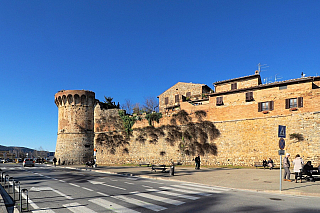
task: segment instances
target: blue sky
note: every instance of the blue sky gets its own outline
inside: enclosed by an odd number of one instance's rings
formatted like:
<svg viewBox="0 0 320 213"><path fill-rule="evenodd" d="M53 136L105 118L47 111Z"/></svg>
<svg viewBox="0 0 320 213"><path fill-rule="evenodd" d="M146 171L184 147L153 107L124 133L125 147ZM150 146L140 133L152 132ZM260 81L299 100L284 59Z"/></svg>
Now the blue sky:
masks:
<svg viewBox="0 0 320 213"><path fill-rule="evenodd" d="M178 82L189 82L206 84L212 88L213 82L254 74L258 63L269 65L261 73L262 78L273 82L276 75L284 80L299 78L302 71L308 76L320 75L320 25L320 1L277 0L273 1L242 0L178 1L171 0L151 1L125 1L41 0L23 1L1 0L0 5L0 68L1 76L0 145L20 146L51 151L55 150L56 141L58 110L54 103L54 94L60 90L81 89L95 91L97 99L102 101L106 95L123 104L126 99L143 104L145 97L156 97Z"/></svg>

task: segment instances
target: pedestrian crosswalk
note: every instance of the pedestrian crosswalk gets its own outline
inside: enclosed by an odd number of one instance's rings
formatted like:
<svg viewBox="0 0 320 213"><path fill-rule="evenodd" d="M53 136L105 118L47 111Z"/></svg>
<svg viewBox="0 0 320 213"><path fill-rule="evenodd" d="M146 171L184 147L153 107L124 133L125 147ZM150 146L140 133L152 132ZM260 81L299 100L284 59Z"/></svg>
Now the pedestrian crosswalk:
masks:
<svg viewBox="0 0 320 213"><path fill-rule="evenodd" d="M210 196L228 191L228 188L206 186L204 185L188 183L183 183L181 184L175 184L166 186L162 186L158 188L146 188L143 192L137 191L132 192L119 195L108 195L97 191L100 197L89 199L87 205L82 205L76 202L73 202L63 205L66 210L79 213L86 212L90 213L99 212L119 212L128 213L151 212L158 212L169 209L170 207L177 206L182 206L191 201L200 199L204 196Z"/></svg>

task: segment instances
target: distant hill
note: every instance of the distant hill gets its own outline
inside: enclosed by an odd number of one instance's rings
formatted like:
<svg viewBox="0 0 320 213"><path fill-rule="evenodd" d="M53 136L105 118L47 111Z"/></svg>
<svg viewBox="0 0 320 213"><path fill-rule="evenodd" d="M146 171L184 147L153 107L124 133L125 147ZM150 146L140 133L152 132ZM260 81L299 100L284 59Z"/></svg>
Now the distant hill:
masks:
<svg viewBox="0 0 320 213"><path fill-rule="evenodd" d="M27 152L32 152L36 151L36 150L24 147L20 147L8 146L4 146L0 145L0 151L8 151L17 150L21 150L21 151L26 153Z"/></svg>

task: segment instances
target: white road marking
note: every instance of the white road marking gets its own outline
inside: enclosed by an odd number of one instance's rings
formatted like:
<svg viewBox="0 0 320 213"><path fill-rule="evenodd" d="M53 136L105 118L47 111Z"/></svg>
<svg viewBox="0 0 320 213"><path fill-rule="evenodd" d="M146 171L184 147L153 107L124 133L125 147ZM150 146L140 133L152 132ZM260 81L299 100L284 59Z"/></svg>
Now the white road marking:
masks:
<svg viewBox="0 0 320 213"><path fill-rule="evenodd" d="M153 188L153 187L145 185L141 185L144 187L149 188Z"/></svg>
<svg viewBox="0 0 320 213"><path fill-rule="evenodd" d="M210 193L221 193L222 191L215 190L211 189L207 189L194 187L182 185L172 185L172 186L185 189L189 190L193 190L198 191Z"/></svg>
<svg viewBox="0 0 320 213"><path fill-rule="evenodd" d="M71 183L68 184L76 187L80 187L81 186Z"/></svg>
<svg viewBox="0 0 320 213"><path fill-rule="evenodd" d="M132 192L131 194L139 196L150 199L158 201L169 204L176 205L176 206L179 205L183 204L184 202L179 201L172 199L170 199L154 195L148 193Z"/></svg>
<svg viewBox="0 0 320 213"><path fill-rule="evenodd" d="M105 182L91 181L89 179L89 182L96 185L96 184L100 184L106 186L119 189L123 190L127 190L126 189L119 187L107 184L103 183Z"/></svg>
<svg viewBox="0 0 320 213"><path fill-rule="evenodd" d="M158 184L165 184L163 183L153 181L145 180L143 181L146 182Z"/></svg>
<svg viewBox="0 0 320 213"><path fill-rule="evenodd" d="M159 188L175 191L182 192L188 194L195 194L205 196L209 196L212 194L204 193L196 192L194 191L181 189L172 187L161 187Z"/></svg>
<svg viewBox="0 0 320 213"><path fill-rule="evenodd" d="M134 185L134 183L126 182L123 183Z"/></svg>
<svg viewBox="0 0 320 213"><path fill-rule="evenodd" d="M90 200L89 201L94 203L107 209L111 210L115 212L122 213L139 213L139 212L122 206L115 203L113 203L101 198L99 198Z"/></svg>
<svg viewBox="0 0 320 213"><path fill-rule="evenodd" d="M78 203L72 203L68 204L62 205L66 208L71 211L75 213L96 213L96 212Z"/></svg>
<svg viewBox="0 0 320 213"><path fill-rule="evenodd" d="M185 185L189 186L202 188L215 190L226 191L230 191L230 189L222 187L209 186L198 184L185 183L180 185Z"/></svg>
<svg viewBox="0 0 320 213"><path fill-rule="evenodd" d="M93 190L85 187L81 187L84 189L88 191L93 191Z"/></svg>
<svg viewBox="0 0 320 213"><path fill-rule="evenodd" d="M143 207L154 211L161 211L167 209L167 208L153 204L143 201L125 196L120 195L118 196L112 196L112 197L123 201L126 202Z"/></svg>
<svg viewBox="0 0 320 213"><path fill-rule="evenodd" d="M175 193L176 192L162 191L154 189L146 189L149 191L153 191L157 193L163 194L165 195L174 196L187 199L192 200L196 200L200 198L198 197L192 196L183 194Z"/></svg>
<svg viewBox="0 0 320 213"><path fill-rule="evenodd" d="M61 182L66 182L63 180L58 180Z"/></svg>
<svg viewBox="0 0 320 213"><path fill-rule="evenodd" d="M100 192L96 192L99 194L103 196L109 197L110 195Z"/></svg>
<svg viewBox="0 0 320 213"><path fill-rule="evenodd" d="M48 208L43 209L33 210L31 211L34 213L56 213L54 211Z"/></svg>

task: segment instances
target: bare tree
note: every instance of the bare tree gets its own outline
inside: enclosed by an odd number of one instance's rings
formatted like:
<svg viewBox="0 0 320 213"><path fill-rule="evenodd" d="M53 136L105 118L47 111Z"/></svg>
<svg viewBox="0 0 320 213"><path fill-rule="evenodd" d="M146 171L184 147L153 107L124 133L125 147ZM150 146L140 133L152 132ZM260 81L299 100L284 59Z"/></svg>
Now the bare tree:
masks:
<svg viewBox="0 0 320 213"><path fill-rule="evenodd" d="M156 98L152 97L145 97L145 101L143 107L145 109L146 113L157 112L158 108L158 102Z"/></svg>
<svg viewBox="0 0 320 213"><path fill-rule="evenodd" d="M127 114L132 114L133 112L134 105L129 99L125 99L125 103L120 107L125 110Z"/></svg>
<svg viewBox="0 0 320 213"><path fill-rule="evenodd" d="M133 108L133 113L138 114L140 114L140 104L138 103L137 102Z"/></svg>

